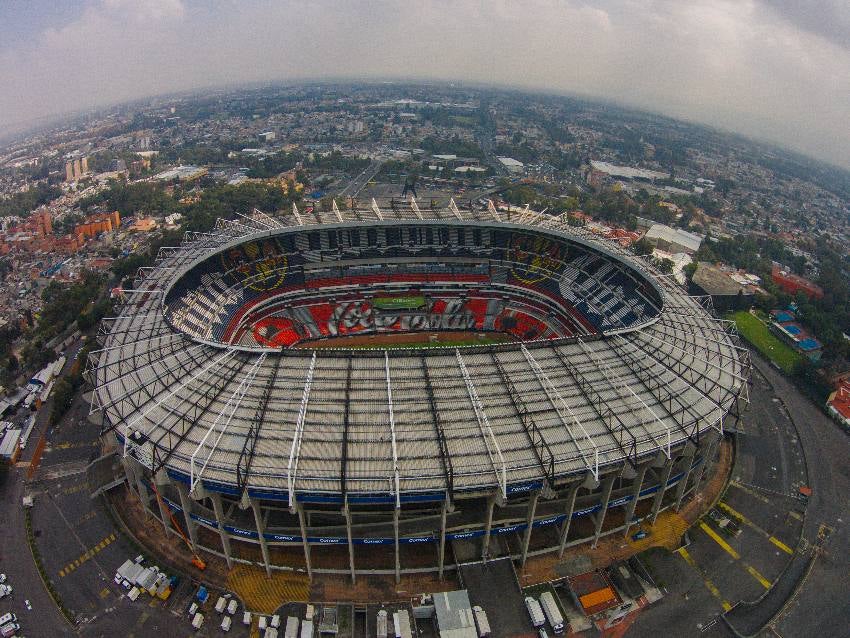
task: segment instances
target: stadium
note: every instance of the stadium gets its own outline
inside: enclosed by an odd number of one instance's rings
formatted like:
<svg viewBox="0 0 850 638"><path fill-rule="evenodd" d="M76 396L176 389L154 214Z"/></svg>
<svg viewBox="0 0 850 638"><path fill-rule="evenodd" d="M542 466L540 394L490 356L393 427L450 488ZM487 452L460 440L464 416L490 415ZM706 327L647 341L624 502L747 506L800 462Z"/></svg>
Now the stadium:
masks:
<svg viewBox="0 0 850 638"><path fill-rule="evenodd" d="M382 208L374 201L367 209L293 212L273 217L259 212L218 223L211 233L187 233L181 246L161 249L154 267L141 269L132 288L124 291L114 317L104 321L86 373L93 387L91 417L122 454L128 485L150 515L161 520L167 534L184 529L193 547L236 563L315 573L390 574L443 573L462 562L497 555L512 555L518 562L629 530L667 509L678 509L711 478L726 419L736 420L748 396L749 360L730 323L714 317L708 298L693 297L642 259L556 216L525 210L498 210L492 205L422 209L414 202Z"/></svg>

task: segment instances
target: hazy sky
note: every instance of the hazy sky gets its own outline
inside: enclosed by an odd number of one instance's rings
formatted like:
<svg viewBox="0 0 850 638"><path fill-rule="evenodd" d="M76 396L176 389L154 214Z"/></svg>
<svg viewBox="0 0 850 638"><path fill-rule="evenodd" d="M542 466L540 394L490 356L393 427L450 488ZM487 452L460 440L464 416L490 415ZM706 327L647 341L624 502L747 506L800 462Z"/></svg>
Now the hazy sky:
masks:
<svg viewBox="0 0 850 638"><path fill-rule="evenodd" d="M219 0L0 0L0 129L38 117L186 88L267 80L357 77L466 80L598 97L771 140L850 168L850 0L615 0L415 1Z"/></svg>

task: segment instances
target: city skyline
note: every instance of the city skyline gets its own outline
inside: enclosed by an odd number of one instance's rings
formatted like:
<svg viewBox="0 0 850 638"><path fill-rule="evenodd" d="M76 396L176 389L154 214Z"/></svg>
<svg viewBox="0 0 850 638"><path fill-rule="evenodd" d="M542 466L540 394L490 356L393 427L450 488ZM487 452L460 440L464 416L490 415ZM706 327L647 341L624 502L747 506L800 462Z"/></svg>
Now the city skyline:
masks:
<svg viewBox="0 0 850 638"><path fill-rule="evenodd" d="M305 79L409 79L471 82L598 98L728 130L784 146L844 167L850 167L850 133L846 126L850 100L841 80L850 75L850 11L841 2L795 3L768 2L679 4L662 2L639 6L619 2L539 3L532 5L445 3L402 4L377 2L338 5L329 3L221 3L211 8L189 0L159 0L138 5L122 0L95 0L70 4L8 2L0 11L0 132L19 129L33 120L158 94L215 86Z"/></svg>

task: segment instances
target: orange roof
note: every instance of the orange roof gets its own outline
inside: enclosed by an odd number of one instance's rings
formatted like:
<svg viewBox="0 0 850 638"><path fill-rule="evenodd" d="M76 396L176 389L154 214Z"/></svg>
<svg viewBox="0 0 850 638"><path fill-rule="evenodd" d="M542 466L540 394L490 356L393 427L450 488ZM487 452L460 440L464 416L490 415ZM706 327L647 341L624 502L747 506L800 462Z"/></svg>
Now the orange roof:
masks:
<svg viewBox="0 0 850 638"><path fill-rule="evenodd" d="M579 600L584 610L588 615L592 615L604 610L618 602L618 598L614 592L609 586L605 588L592 592L580 597Z"/></svg>
<svg viewBox="0 0 850 638"><path fill-rule="evenodd" d="M850 381L843 380L836 391L829 397L828 404L846 419L850 419Z"/></svg>

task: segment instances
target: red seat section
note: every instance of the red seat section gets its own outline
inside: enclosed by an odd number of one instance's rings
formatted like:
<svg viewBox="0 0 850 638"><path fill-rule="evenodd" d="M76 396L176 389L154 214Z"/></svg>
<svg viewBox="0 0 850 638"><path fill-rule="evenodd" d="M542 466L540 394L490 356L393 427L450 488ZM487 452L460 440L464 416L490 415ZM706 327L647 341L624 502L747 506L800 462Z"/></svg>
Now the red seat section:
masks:
<svg viewBox="0 0 850 638"><path fill-rule="evenodd" d="M303 337L300 328L293 320L283 317L267 317L254 324L253 329L253 337L258 344L263 346L276 348L285 347L289 347L300 341Z"/></svg>

